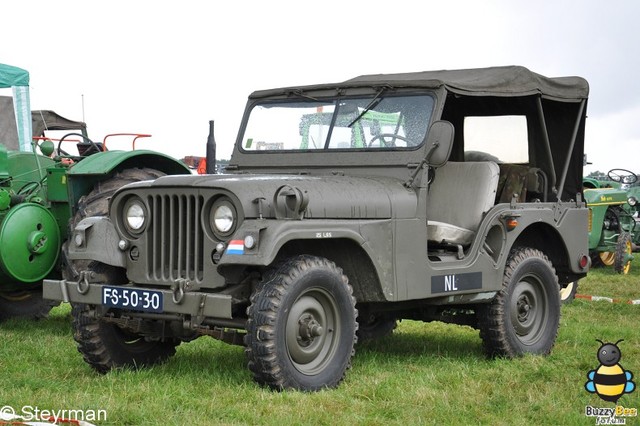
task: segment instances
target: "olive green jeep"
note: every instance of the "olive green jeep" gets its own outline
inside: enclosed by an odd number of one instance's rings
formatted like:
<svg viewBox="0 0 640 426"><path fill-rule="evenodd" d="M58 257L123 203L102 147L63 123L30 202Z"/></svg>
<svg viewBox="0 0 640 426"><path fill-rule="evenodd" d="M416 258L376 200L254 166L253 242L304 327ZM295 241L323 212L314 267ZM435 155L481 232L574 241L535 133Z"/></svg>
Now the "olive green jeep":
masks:
<svg viewBox="0 0 640 426"><path fill-rule="evenodd" d="M443 321L477 327L487 355L513 357L526 353L549 354L558 333L561 288L587 275L590 262L587 240L588 212L582 197L583 148L588 84L580 77L547 78L518 66L479 69L362 76L339 83L256 91L249 98L231 160L224 175L172 176L127 185L111 198L108 217L91 217L78 221L66 254L71 263L65 280L45 281L45 296L72 303L74 337L86 362L102 374L116 367L151 365L168 359L180 343L203 335L244 346L254 380L273 389L317 390L337 386L344 378L359 340L391 334L398 320Z"/></svg>

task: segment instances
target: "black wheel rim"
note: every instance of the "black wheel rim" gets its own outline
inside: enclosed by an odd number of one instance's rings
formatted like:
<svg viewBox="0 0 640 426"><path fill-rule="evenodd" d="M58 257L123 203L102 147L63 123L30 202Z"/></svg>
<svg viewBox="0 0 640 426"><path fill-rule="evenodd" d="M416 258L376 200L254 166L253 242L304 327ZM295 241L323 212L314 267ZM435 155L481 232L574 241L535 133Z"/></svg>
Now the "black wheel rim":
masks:
<svg viewBox="0 0 640 426"><path fill-rule="evenodd" d="M533 345L540 339L544 332L548 309L547 295L541 282L536 276L529 275L522 278L517 284L514 289L513 296L511 300L510 313L511 322L518 339L525 345Z"/></svg>
<svg viewBox="0 0 640 426"><path fill-rule="evenodd" d="M333 359L338 348L340 316L335 299L327 292L318 288L313 288L307 290L299 296L292 306L286 321L286 346L290 360L297 370L306 375L315 375L322 371Z"/></svg>

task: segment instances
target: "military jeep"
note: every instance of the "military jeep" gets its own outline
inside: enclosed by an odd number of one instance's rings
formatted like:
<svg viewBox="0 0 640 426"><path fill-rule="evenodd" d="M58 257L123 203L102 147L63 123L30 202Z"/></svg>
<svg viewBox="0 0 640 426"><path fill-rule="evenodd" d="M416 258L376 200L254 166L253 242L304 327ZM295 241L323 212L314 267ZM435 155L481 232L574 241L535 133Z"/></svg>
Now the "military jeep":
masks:
<svg viewBox="0 0 640 426"><path fill-rule="evenodd" d="M588 84L580 77L547 78L521 67L494 68L362 76L339 83L256 91L250 95L226 175L172 176L127 185L111 198L109 216L80 219L66 253L78 274L45 282L45 297L72 303L74 338L86 362L101 374L118 367L150 365L168 359L180 343L205 335L243 346L255 382L270 388L311 391L338 386L349 368L358 340L390 334L399 320L441 321L478 327L485 352L491 357L550 353L559 328L560 288L585 276L590 265L587 238L588 213L582 197L583 148Z"/></svg>

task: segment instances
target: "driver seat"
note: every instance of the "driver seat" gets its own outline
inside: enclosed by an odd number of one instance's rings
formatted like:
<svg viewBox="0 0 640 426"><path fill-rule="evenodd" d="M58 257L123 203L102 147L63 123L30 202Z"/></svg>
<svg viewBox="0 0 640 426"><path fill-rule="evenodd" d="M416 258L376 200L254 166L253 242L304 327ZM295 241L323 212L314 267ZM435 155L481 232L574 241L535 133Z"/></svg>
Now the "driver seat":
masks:
<svg viewBox="0 0 640 426"><path fill-rule="evenodd" d="M427 209L427 231L428 241L437 245L458 247L458 253L464 247L468 247L472 242L484 215L494 206L500 171L499 167L495 162L489 161L479 162L448 162L436 170L434 178L430 185Z"/></svg>

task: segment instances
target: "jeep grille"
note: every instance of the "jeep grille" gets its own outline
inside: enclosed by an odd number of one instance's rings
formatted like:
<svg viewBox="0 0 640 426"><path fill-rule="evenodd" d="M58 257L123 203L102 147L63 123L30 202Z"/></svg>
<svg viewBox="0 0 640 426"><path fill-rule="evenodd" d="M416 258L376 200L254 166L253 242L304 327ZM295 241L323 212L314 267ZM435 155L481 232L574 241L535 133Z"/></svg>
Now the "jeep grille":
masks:
<svg viewBox="0 0 640 426"><path fill-rule="evenodd" d="M148 198L151 209L151 221L147 236L147 267L149 279L172 282L177 279L183 278L199 283L203 280L203 243L204 237L201 222L203 203L203 197L194 195L153 195Z"/></svg>

